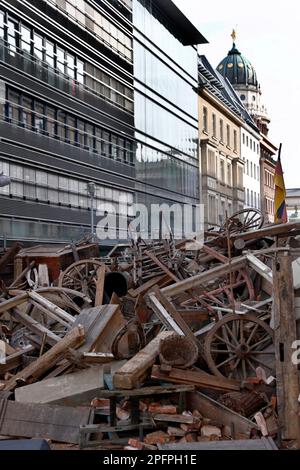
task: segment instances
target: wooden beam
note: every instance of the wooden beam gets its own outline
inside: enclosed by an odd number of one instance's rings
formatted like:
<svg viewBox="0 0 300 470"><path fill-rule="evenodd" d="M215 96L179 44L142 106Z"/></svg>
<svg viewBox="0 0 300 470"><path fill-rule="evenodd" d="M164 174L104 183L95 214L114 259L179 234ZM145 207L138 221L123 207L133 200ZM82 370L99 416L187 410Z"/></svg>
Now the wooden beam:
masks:
<svg viewBox="0 0 300 470"><path fill-rule="evenodd" d="M166 372L163 371L160 366L154 365L152 369L151 378L158 380L161 380L166 382L182 384L188 384L193 385L198 388L215 390L222 391L240 391L240 385L237 381L219 377L214 376L207 373L203 371L197 371L185 370L173 368L170 371Z"/></svg>
<svg viewBox="0 0 300 470"><path fill-rule="evenodd" d="M300 425L299 414L300 408L298 400L299 392L298 364L292 362L293 344L297 339L296 326L296 318L292 267L292 259L289 253L283 253L281 252L276 254L273 264L274 313L275 347L277 396L278 406L279 425L282 440L295 440L297 443L297 448L300 448Z"/></svg>
<svg viewBox="0 0 300 470"><path fill-rule="evenodd" d="M97 271L96 291L95 300L95 307L102 305L103 303L104 290L105 276L106 270L105 265L102 265Z"/></svg>
<svg viewBox="0 0 300 470"><path fill-rule="evenodd" d="M179 280L161 261L152 253L149 251L145 251L144 254L150 258L154 263L168 275L174 282L178 282Z"/></svg>
<svg viewBox="0 0 300 470"><path fill-rule="evenodd" d="M161 290L156 286L155 286L149 296L150 304L154 306L154 309L165 326L172 329L178 333L178 327L181 332L181 335L188 337L198 348L199 346L198 341L191 330L182 317L173 306L169 301L163 294ZM164 309L159 308L159 303L163 308ZM165 311L167 312L168 316L165 315ZM176 327L173 326L175 322ZM170 321L170 316L171 318L172 321Z"/></svg>
<svg viewBox="0 0 300 470"><path fill-rule="evenodd" d="M36 320L26 313L21 311L15 308L10 312L11 316L25 326L31 331L41 337L46 336L46 342L52 346L58 343L61 339L60 337L51 331L41 324L36 321Z"/></svg>
<svg viewBox="0 0 300 470"><path fill-rule="evenodd" d="M139 387L144 378L147 373L148 369L153 365L159 353L159 348L161 339L163 339L172 334L172 332L161 332L144 348L136 354L133 358L126 362L124 366L116 372L113 378L113 383L115 388L124 389L133 389Z"/></svg>
<svg viewBox="0 0 300 470"><path fill-rule="evenodd" d="M78 326L72 330L54 346L35 361L11 378L6 384L4 390L14 390L17 385L19 380L29 383L33 383L40 377L45 374L48 370L56 365L64 356L69 349L70 348L77 348L84 342L85 336L83 326Z"/></svg>
<svg viewBox="0 0 300 470"><path fill-rule="evenodd" d="M57 316L61 318L65 321L70 324L72 324L75 322L75 318L71 315L41 295L36 292L30 291L28 294L31 299L32 299L47 309L52 312Z"/></svg>
<svg viewBox="0 0 300 470"><path fill-rule="evenodd" d="M12 309L17 306L25 302L28 298L28 294L27 292L23 292L10 299L0 302L0 314L1 314Z"/></svg>
<svg viewBox="0 0 300 470"><path fill-rule="evenodd" d="M245 256L235 258L229 263L216 267L197 275L171 285L160 290L165 296L170 297L180 294L186 291L202 285L219 277L222 277L227 274L231 271L237 271L245 267L246 267L246 262L247 260Z"/></svg>

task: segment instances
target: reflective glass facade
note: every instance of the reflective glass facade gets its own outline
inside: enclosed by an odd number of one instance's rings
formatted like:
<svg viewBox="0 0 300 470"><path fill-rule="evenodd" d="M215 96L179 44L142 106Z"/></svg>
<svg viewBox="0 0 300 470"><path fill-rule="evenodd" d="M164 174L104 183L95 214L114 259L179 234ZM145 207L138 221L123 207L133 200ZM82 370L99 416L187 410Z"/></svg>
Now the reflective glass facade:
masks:
<svg viewBox="0 0 300 470"><path fill-rule="evenodd" d="M159 10L158 2L151 0L133 0L134 49L135 109L135 121L137 145L136 162L137 178L139 182L144 184L145 191L150 194L160 194L171 200L199 204L198 131L198 102L195 90L197 86L197 50L191 46L184 46L175 35L174 26L166 16Z"/></svg>

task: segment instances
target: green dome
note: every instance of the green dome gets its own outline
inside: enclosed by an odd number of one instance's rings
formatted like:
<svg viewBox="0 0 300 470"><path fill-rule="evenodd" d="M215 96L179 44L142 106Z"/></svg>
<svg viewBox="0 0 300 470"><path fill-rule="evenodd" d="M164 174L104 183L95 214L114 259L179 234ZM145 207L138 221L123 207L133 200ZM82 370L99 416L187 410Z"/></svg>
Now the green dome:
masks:
<svg viewBox="0 0 300 470"><path fill-rule="evenodd" d="M220 63L217 68L218 72L228 79L232 85L240 85L253 86L258 89L258 84L256 72L254 68L250 62L240 53L236 47L235 43L233 43L233 47L228 53L227 57L224 58Z"/></svg>

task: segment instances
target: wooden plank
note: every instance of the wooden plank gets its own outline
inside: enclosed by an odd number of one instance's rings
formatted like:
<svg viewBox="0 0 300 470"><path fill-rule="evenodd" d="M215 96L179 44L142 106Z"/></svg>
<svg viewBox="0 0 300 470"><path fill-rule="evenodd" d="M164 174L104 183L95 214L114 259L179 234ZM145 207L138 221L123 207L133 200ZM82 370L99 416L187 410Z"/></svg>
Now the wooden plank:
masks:
<svg viewBox="0 0 300 470"><path fill-rule="evenodd" d="M86 341L79 350L79 352L94 352L111 353L111 347L114 339L119 330L125 326L126 322L122 314L118 305L109 305L111 304L84 309L76 319L74 326L75 327L80 324L83 325L86 333Z"/></svg>
<svg viewBox="0 0 300 470"><path fill-rule="evenodd" d="M24 270L20 272L20 274L16 276L13 282L9 287L9 289L11 289L17 286L18 286L19 282L21 282L26 274L34 267L35 263L35 261L32 261ZM22 267L22 259L19 258L14 261L20 261Z"/></svg>
<svg viewBox="0 0 300 470"><path fill-rule="evenodd" d="M49 300L38 293L31 290L28 294L31 299L32 299L46 308L57 316L61 318L65 321L71 324L75 323L75 319L73 316L66 312L62 309Z"/></svg>
<svg viewBox="0 0 300 470"><path fill-rule="evenodd" d="M80 426L85 426L91 421L92 413L89 407L80 407L76 408L50 405L40 404L19 403L14 401L0 400L0 434L13 437L40 438L50 439L56 441L77 444L79 441L79 434Z"/></svg>
<svg viewBox="0 0 300 470"><path fill-rule="evenodd" d="M35 381L58 363L65 355L69 348L76 348L80 346L85 338L83 326L78 326L71 331L48 351L32 363L12 377L6 384L4 390L14 390L20 380L30 383Z"/></svg>
<svg viewBox="0 0 300 470"><path fill-rule="evenodd" d="M179 415L173 414L175 415L167 414L154 414L153 417L154 421L165 422L171 422L181 424L193 424L194 420L194 418L191 414L191 416Z"/></svg>
<svg viewBox="0 0 300 470"><path fill-rule="evenodd" d="M14 243L8 250L0 259L0 272L2 272L4 270L8 263L12 262L17 254L21 250L22 246L20 243Z"/></svg>
<svg viewBox="0 0 300 470"><path fill-rule="evenodd" d="M106 270L105 265L102 265L97 271L96 291L95 300L95 307L99 306L103 304L104 288Z"/></svg>
<svg viewBox="0 0 300 470"><path fill-rule="evenodd" d="M207 450L214 451L221 451L226 450L237 451L274 450L278 450L272 438L261 438L263 439L229 440L224 440L201 442L191 442L176 444L177 443L163 444L158 444L158 448L160 451L173 452L178 450L187 451L203 451Z"/></svg>
<svg viewBox="0 0 300 470"><path fill-rule="evenodd" d="M29 303L35 307L41 312L43 313L48 317L55 321L55 322L59 323L68 330L71 328L71 324L63 320L58 316L37 302L31 299Z"/></svg>
<svg viewBox="0 0 300 470"><path fill-rule="evenodd" d="M43 338L46 334L46 342L52 346L58 343L61 339L60 337L36 321L36 320L26 313L21 311L15 308L11 312L11 316L25 326L34 333Z"/></svg>
<svg viewBox="0 0 300 470"><path fill-rule="evenodd" d="M152 369L151 376L152 379L161 380L168 382L174 383L189 384L196 386L197 388L217 390L224 391L240 391L240 385L237 381L214 376L211 375L203 371L197 371L185 370L173 368L168 372L164 372L159 365L154 365Z"/></svg>
<svg viewBox="0 0 300 470"><path fill-rule="evenodd" d="M129 389L121 390L103 390L99 391L98 398L108 398L115 397L113 398L134 397L141 397L145 396L147 397L157 395L162 395L178 393L185 392L192 392L196 388L192 385L166 385L161 386L141 387L136 389L128 390Z"/></svg>
<svg viewBox="0 0 300 470"><path fill-rule="evenodd" d="M292 265L292 257L287 253L277 253L273 262L274 318L276 370L277 401L278 405L279 426L282 440L296 440L298 449L300 446L300 433L299 404L298 400L299 394L298 364L292 362L293 344L297 339L296 320Z"/></svg>
<svg viewBox="0 0 300 470"><path fill-rule="evenodd" d="M167 278L167 276L165 275L161 275L149 280L141 286L135 289L130 289L128 292L128 294L132 297L136 298L140 295L147 293L150 288L157 284L159 284L159 282Z"/></svg>
<svg viewBox="0 0 300 470"><path fill-rule="evenodd" d="M22 363L22 359L23 355L27 354L35 350L34 346L29 345L24 347L24 349L15 352L11 354L6 356L5 360L5 364L0 362L0 374L4 374L8 371L13 369L21 365Z"/></svg>
<svg viewBox="0 0 300 470"><path fill-rule="evenodd" d="M94 398L99 396L100 390L104 388L104 378L103 380L104 368L103 364L72 373L53 378L46 379L32 384L17 388L15 391L15 401L25 403L35 403L58 404L66 406L80 406L85 405L89 406L91 402ZM124 365L124 361L114 361L111 365L111 373L113 374Z"/></svg>
<svg viewBox="0 0 300 470"><path fill-rule="evenodd" d="M25 302L28 298L28 293L26 292L22 292L10 299L3 301L0 302L0 314L1 314L12 309L13 308Z"/></svg>
<svg viewBox="0 0 300 470"><path fill-rule="evenodd" d="M48 270L48 266L45 264L39 264L38 267L38 280L39 286L43 287L47 287L50 286L49 275Z"/></svg>
<svg viewBox="0 0 300 470"><path fill-rule="evenodd" d="M245 439L249 439L252 429L260 430L257 424L253 422L233 411L216 401L200 392L188 394L188 409L197 409L203 416L223 425L226 425L233 429L233 438L238 435L243 435Z"/></svg>
<svg viewBox="0 0 300 470"><path fill-rule="evenodd" d="M181 316L169 301L163 294L161 290L155 285L153 289L149 296L150 304L155 304L156 308L155 310L157 313L157 309L158 305L157 302L155 303L154 299L152 292L159 303L165 309L169 315L166 319L163 310L159 310L160 314L159 317L162 321L161 315L163 315L164 325L170 328L174 329L173 323L174 322L179 328L182 333L180 334L187 337L198 347L199 345L198 341L189 327ZM169 317L170 315L173 321L170 323ZM177 331L175 330L178 334L178 328Z"/></svg>
<svg viewBox="0 0 300 470"><path fill-rule="evenodd" d="M250 253L246 255L246 256L250 266L253 269L268 282L272 285L273 284L273 280L272 269L260 260L255 256Z"/></svg>
<svg viewBox="0 0 300 470"><path fill-rule="evenodd" d="M113 380L113 384L115 388L126 389L133 389L139 387L142 379L147 372L149 368L153 365L159 353L159 347L161 339L163 339L172 334L172 332L161 332L143 349L140 351L121 368L114 376Z"/></svg>
<svg viewBox="0 0 300 470"><path fill-rule="evenodd" d="M171 285L160 290L165 296L170 297L180 294L186 291L194 288L216 279L216 278L221 277L227 274L231 271L237 271L245 267L246 267L247 258L244 256L240 257L236 257L229 263L224 264L203 272L197 275Z"/></svg>
<svg viewBox="0 0 300 470"><path fill-rule="evenodd" d="M151 252L146 250L144 253L147 256L162 270L175 282L178 282L179 280L161 261Z"/></svg>

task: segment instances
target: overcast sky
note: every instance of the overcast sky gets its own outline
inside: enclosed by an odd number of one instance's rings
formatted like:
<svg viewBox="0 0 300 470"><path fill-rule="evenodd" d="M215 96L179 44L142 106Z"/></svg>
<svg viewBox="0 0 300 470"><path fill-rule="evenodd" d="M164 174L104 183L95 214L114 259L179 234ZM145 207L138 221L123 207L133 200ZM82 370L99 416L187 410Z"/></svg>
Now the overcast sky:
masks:
<svg viewBox="0 0 300 470"><path fill-rule="evenodd" d="M199 46L200 53L205 54L214 67L226 56L232 45L231 33L233 28L237 28L237 47L253 65L256 70L263 94L263 98L271 119L270 132L270 137L276 145L283 142L282 161L287 187L300 187L300 85L299 81L300 73L300 0L253 0L249 2L238 0L215 0L206 2L202 0L173 0L177 5L209 41L209 45Z"/></svg>

